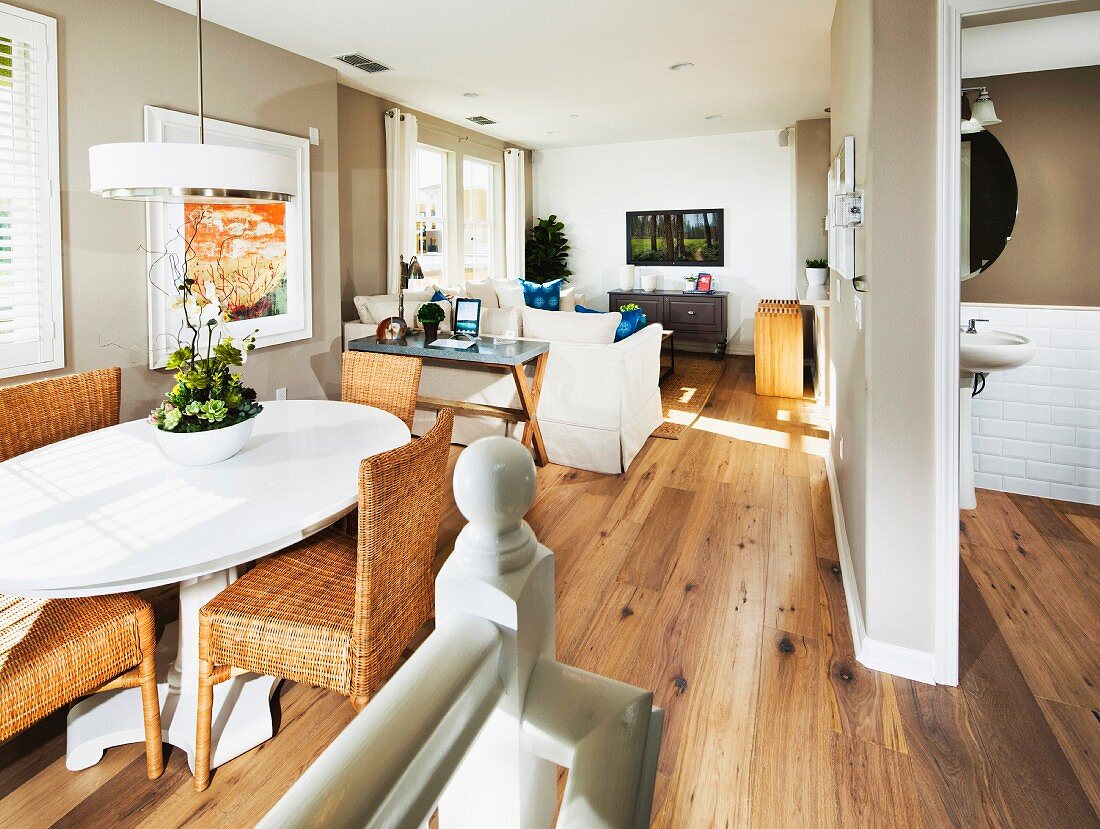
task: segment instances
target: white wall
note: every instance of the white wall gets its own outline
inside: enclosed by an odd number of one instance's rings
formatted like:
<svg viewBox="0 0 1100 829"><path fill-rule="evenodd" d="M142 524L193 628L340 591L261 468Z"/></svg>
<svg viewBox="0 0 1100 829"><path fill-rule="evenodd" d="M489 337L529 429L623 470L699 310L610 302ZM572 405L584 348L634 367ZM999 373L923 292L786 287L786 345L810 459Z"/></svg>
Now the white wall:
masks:
<svg viewBox="0 0 1100 829"><path fill-rule="evenodd" d="M745 133L547 150L534 155L534 208L537 218L555 213L564 221L572 246L570 261L573 282L595 308L607 308L606 292L617 287L618 266L626 261L625 212L642 210L723 208L725 212L725 267L716 268L654 267L664 278L664 288L681 289L681 276L705 269L717 276L717 289L729 291L729 352L751 353L753 345L753 315L759 298L794 298L791 184L792 150L778 146L775 130Z"/></svg>
<svg viewBox="0 0 1100 829"><path fill-rule="evenodd" d="M990 322L978 324L979 330L992 329L1022 334L1037 343L1036 356L1025 366L1008 371L990 373L984 392L973 401L973 435L975 482L977 487L1083 503L1100 504L1100 309L1082 310L962 303L961 318L985 318Z"/></svg>

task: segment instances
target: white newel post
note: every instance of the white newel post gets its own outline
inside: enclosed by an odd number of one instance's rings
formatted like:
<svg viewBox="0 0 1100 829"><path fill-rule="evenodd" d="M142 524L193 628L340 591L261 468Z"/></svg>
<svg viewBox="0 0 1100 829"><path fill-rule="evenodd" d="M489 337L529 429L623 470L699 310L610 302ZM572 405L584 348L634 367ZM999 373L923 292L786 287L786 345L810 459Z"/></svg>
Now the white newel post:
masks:
<svg viewBox="0 0 1100 829"><path fill-rule="evenodd" d="M457 506L470 523L459 533L454 552L438 575L436 586L436 630L443 631L469 613L492 621L499 627L503 643L500 661L504 698L476 739L439 801L440 829L548 829L556 804L556 773L554 764L536 755L533 739L522 730L521 714L531 676L540 657L553 659L555 636L554 601L554 565L552 553L540 544L523 518L535 499L536 471L530 452L518 441L499 437L482 439L469 446L458 459L453 476Z"/></svg>

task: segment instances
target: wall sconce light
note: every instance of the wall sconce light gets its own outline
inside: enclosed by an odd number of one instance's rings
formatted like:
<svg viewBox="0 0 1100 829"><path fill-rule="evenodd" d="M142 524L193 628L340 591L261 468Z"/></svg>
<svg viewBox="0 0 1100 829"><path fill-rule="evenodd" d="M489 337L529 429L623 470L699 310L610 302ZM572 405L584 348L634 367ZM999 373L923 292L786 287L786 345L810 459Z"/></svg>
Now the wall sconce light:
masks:
<svg viewBox="0 0 1100 829"><path fill-rule="evenodd" d="M966 135L983 131L985 127L1001 123L996 114L993 103L986 87L971 87L961 89L961 132ZM968 93L978 92L978 96L972 108L971 106Z"/></svg>

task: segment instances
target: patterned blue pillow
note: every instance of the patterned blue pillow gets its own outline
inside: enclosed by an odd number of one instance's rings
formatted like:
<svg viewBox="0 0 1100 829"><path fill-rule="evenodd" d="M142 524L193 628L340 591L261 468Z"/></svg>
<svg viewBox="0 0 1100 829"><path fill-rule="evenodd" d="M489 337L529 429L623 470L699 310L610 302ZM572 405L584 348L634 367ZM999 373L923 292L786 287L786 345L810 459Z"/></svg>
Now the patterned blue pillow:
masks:
<svg viewBox="0 0 1100 829"><path fill-rule="evenodd" d="M523 291L525 306L545 310L556 311L560 309L560 294L563 283L562 278L541 284L520 279L520 283Z"/></svg>
<svg viewBox="0 0 1100 829"><path fill-rule="evenodd" d="M647 316L639 309L625 311L621 311L622 319L616 329L614 341L619 342L647 326ZM578 304L575 309L577 313L606 313L594 309L590 309Z"/></svg>

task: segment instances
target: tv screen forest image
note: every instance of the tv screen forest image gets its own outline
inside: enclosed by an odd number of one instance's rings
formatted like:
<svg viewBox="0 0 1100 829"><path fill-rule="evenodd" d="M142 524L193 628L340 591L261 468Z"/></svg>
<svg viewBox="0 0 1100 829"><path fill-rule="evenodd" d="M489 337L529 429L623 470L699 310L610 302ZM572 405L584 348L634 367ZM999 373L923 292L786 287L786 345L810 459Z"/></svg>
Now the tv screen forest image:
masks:
<svg viewBox="0 0 1100 829"><path fill-rule="evenodd" d="M675 265L723 265L723 209L713 210L634 212L627 213L627 263L632 264Z"/></svg>

